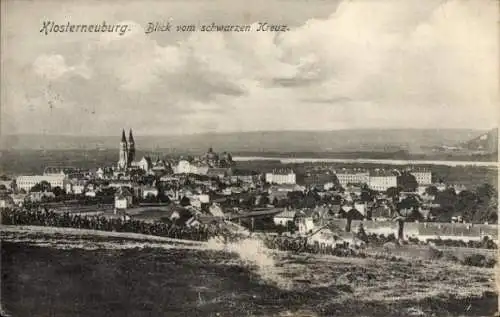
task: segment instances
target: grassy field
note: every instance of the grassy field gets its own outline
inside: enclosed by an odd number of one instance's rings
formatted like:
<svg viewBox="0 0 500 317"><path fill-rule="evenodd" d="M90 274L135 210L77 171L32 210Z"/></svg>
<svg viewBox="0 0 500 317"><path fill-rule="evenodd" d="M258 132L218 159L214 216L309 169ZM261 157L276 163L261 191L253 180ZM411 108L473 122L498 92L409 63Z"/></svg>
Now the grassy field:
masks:
<svg viewBox="0 0 500 317"><path fill-rule="evenodd" d="M2 230L2 297L3 309L12 316L295 316L492 316L498 306L494 288L494 270L456 265L444 261L414 260L393 261L286 253L260 249L253 241L224 247L213 243L185 243L168 239L150 239L146 236L114 233L109 235L87 231L82 235L76 230L67 229L63 231L50 228L27 228L16 230Z"/></svg>

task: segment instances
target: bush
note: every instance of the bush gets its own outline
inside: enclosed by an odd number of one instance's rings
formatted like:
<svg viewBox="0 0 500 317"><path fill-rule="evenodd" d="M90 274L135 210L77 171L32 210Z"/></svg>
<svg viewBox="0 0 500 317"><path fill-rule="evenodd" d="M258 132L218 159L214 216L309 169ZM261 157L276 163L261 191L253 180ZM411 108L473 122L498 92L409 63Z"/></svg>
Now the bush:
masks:
<svg viewBox="0 0 500 317"><path fill-rule="evenodd" d="M415 244L419 244L419 242L420 242L418 238L410 237L409 239L408 237L408 241L411 243Z"/></svg>
<svg viewBox="0 0 500 317"><path fill-rule="evenodd" d="M469 240L469 241L449 239L444 240L438 239L431 239L427 241L434 243L437 246L458 247L477 248L493 249L497 249L498 247L494 240L488 239L486 236L484 240L478 241Z"/></svg>
<svg viewBox="0 0 500 317"><path fill-rule="evenodd" d="M387 241L392 242L396 241L396 238L394 234L392 233L387 236Z"/></svg>
<svg viewBox="0 0 500 317"><path fill-rule="evenodd" d="M464 265L480 267L487 267L491 268L495 266L496 260L492 258L488 258L484 255L475 253L476 254L466 255L462 261L463 266Z"/></svg>
<svg viewBox="0 0 500 317"><path fill-rule="evenodd" d="M202 241L206 241L210 238L221 234L228 235L229 233L222 229L212 225L203 225L193 228L175 224L170 221L167 223L151 223L135 220L110 219L100 216L83 216L68 213L58 214L48 210L34 209L26 209L14 210L4 209L1 213L3 224L12 225L27 225L48 226L96 230L118 232L129 232L146 234L182 239Z"/></svg>
<svg viewBox="0 0 500 317"><path fill-rule="evenodd" d="M381 234L378 236L380 243L384 244L383 243L387 242L387 240L385 236L386 235Z"/></svg>

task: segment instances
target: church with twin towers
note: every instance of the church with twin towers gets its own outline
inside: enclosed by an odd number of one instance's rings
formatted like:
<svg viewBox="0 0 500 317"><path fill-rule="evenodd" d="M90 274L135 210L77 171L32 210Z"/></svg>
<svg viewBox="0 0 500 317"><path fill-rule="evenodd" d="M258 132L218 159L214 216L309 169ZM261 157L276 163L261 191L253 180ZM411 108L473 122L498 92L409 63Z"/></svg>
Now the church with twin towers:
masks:
<svg viewBox="0 0 500 317"><path fill-rule="evenodd" d="M169 162L166 162L158 156L154 162L150 156L145 156L137 162L136 159L136 146L132 131L132 129L129 130L128 141L127 139L125 130L123 128L119 149L119 155L116 169L113 167L116 172L124 173L126 174L132 171L142 170L147 173L151 173L160 174L173 169ZM194 157L189 161L183 160L180 162L181 166L176 169L184 172L181 173L192 173L196 170L206 169L231 168L234 163L231 154L227 152L224 152L219 154L214 152L211 146L206 154L198 157ZM182 167L182 163L187 166Z"/></svg>
<svg viewBox="0 0 500 317"><path fill-rule="evenodd" d="M135 144L132 131L130 128L129 133L128 143L125 134L125 130L122 130L122 136L120 144L119 154L118 167L120 169L126 169L132 166L132 164L134 161L136 152L135 148Z"/></svg>

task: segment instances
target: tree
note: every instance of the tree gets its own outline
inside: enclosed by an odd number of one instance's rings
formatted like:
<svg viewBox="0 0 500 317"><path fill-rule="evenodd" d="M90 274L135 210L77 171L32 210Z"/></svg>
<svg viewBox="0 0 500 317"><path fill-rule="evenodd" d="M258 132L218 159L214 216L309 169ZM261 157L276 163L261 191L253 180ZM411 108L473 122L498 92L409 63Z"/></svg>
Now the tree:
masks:
<svg viewBox="0 0 500 317"><path fill-rule="evenodd" d="M477 211L478 207L478 199L476 194L472 191L464 190L458 194L455 206L456 211L461 213L464 219L468 222L473 221L474 215Z"/></svg>
<svg viewBox="0 0 500 317"><path fill-rule="evenodd" d="M494 187L489 184L483 184L476 189L477 205L477 210L472 217L472 222L481 222L496 223L498 220L498 216L497 212L498 204L497 192Z"/></svg>
<svg viewBox="0 0 500 317"><path fill-rule="evenodd" d="M494 203L481 209L473 215L472 222L477 223L482 223L487 222L491 224L494 224L498 222L498 210L497 203Z"/></svg>
<svg viewBox="0 0 500 317"><path fill-rule="evenodd" d="M158 197L158 201L162 203L168 203L170 202L170 198L165 194L165 190L163 189L159 191Z"/></svg>
<svg viewBox="0 0 500 317"><path fill-rule="evenodd" d="M390 198L394 200L399 197L401 189L397 187L391 187L386 190L386 195Z"/></svg>
<svg viewBox="0 0 500 317"><path fill-rule="evenodd" d="M405 198L400 202L398 204L398 209L402 209L411 210L417 209L420 207L420 203L418 199L414 196L409 196Z"/></svg>
<svg viewBox="0 0 500 317"><path fill-rule="evenodd" d="M397 177L397 183L399 188L400 186L402 190L408 192L412 192L416 191L418 187L418 183L416 179L413 175L408 172L403 172L402 174Z"/></svg>
<svg viewBox="0 0 500 317"><path fill-rule="evenodd" d="M264 206L270 203L269 197L266 195L259 195L255 202L256 207L257 206Z"/></svg>
<svg viewBox="0 0 500 317"><path fill-rule="evenodd" d="M182 198L179 203L180 203L181 206L186 207L184 206L188 206L190 205L190 201L188 197L185 196L183 197Z"/></svg>
<svg viewBox="0 0 500 317"><path fill-rule="evenodd" d="M439 192L436 186L430 185L432 186L427 187L425 190L425 192L427 195L436 196L438 193Z"/></svg>
<svg viewBox="0 0 500 317"><path fill-rule="evenodd" d="M432 208L430 211L430 215L434 217L434 221L439 222L450 222L454 212L447 209L444 209L441 207L437 208Z"/></svg>
<svg viewBox="0 0 500 317"><path fill-rule="evenodd" d="M62 196L66 194L64 190L61 187L57 186L52 190L52 191L56 197L58 197Z"/></svg>
<svg viewBox="0 0 500 317"><path fill-rule="evenodd" d="M152 193L148 193L144 199L144 201L152 203L155 202L157 202L157 197Z"/></svg>
<svg viewBox="0 0 500 317"><path fill-rule="evenodd" d="M398 214L405 219L403 220L408 222L421 221L425 219L420 212L420 207L421 205L419 200L414 196L407 197L397 204Z"/></svg>
<svg viewBox="0 0 500 317"><path fill-rule="evenodd" d="M43 192L50 191L51 189L51 184L46 181L41 181L41 182L36 184L32 187L30 191L33 192Z"/></svg>
<svg viewBox="0 0 500 317"><path fill-rule="evenodd" d="M360 197L361 201L366 202L370 202L374 200L375 196L375 192L367 187L364 187L361 191Z"/></svg>
<svg viewBox="0 0 500 317"><path fill-rule="evenodd" d="M395 219L398 223L398 239L402 240L404 237L404 224L407 218L399 216Z"/></svg>
<svg viewBox="0 0 500 317"><path fill-rule="evenodd" d="M274 206L278 206L279 202L278 198L276 197L274 197L271 204Z"/></svg>
<svg viewBox="0 0 500 317"><path fill-rule="evenodd" d="M440 192L436 195L435 202L440 205L442 209L453 212L455 209L456 202L457 198L456 192L454 188L448 188L441 192Z"/></svg>
<svg viewBox="0 0 500 317"><path fill-rule="evenodd" d="M487 183L484 183L476 188L476 192L479 198L487 197L490 198L494 196L497 192L493 186Z"/></svg>
<svg viewBox="0 0 500 317"><path fill-rule="evenodd" d="M354 208L351 208L346 214L347 221L346 228L346 232L350 232L351 228L352 221L355 220L363 220L364 217L363 216L359 211Z"/></svg>

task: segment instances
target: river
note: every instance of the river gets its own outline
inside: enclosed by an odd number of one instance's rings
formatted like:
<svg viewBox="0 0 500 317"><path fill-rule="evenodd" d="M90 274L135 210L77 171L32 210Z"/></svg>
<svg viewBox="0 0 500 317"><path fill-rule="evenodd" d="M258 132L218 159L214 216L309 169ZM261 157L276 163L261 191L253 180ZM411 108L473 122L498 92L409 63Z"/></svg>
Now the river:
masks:
<svg viewBox="0 0 500 317"><path fill-rule="evenodd" d="M456 167L459 166L470 166L494 168L498 167L498 162L470 161L458 161L436 160L405 160L383 159L373 159L359 158L355 159L341 158L284 158L275 157L253 156L236 156L232 158L235 161L247 161L270 160L279 160L282 164L299 163L314 163L318 162L331 163L361 163L376 164L399 165L440 165Z"/></svg>

